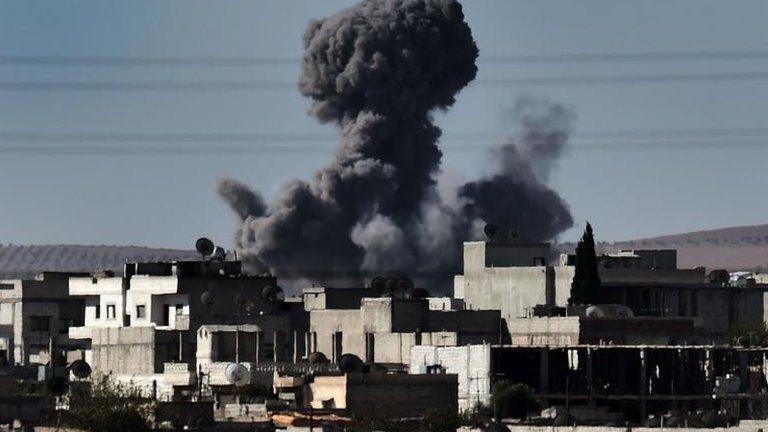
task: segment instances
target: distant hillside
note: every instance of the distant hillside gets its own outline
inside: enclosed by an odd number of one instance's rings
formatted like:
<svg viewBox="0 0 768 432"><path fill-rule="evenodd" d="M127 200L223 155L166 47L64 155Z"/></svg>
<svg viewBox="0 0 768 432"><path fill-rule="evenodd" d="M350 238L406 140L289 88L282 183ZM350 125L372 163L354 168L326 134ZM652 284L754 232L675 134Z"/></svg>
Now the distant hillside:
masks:
<svg viewBox="0 0 768 432"><path fill-rule="evenodd" d="M31 277L43 270L52 271L78 271L91 272L95 270L108 270L122 271L123 266L126 261L151 261L155 260L192 259L200 256L194 251L167 249L160 249L132 246L95 246L73 245L32 245L28 246L6 245L0 245L0 277L7 278Z"/></svg>
<svg viewBox="0 0 768 432"><path fill-rule="evenodd" d="M743 226L693 232L642 239L618 242L600 242L598 248L605 252L612 252L618 249L678 249L678 266L684 268L702 266L708 269L723 268L730 270L757 270L764 271L768 270L768 224L766 225ZM565 243L559 246L561 250L573 251L575 245L571 243Z"/></svg>

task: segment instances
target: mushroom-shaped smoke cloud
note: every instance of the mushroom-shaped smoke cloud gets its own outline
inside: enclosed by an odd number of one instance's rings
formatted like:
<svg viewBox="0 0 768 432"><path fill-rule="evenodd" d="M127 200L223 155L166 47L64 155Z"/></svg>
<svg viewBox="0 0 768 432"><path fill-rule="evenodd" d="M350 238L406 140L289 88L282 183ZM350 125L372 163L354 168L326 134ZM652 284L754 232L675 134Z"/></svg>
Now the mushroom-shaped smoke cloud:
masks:
<svg viewBox="0 0 768 432"><path fill-rule="evenodd" d="M544 119L544 129L532 117L521 147L511 145L500 148L502 166L488 178L462 186L449 204L437 192L436 181L442 153L437 145L441 130L433 124L430 112L452 106L456 94L476 77L478 49L457 0L366 0L329 18L310 22L304 36L304 52L299 90L313 101L310 112L321 121L336 123L342 130L341 144L331 163L317 172L312 183L295 180L284 185L277 199L266 208L257 193L231 179L218 180L217 190L241 219L235 243L246 264L254 271L270 270L279 276L323 279L323 275L383 271L450 273L458 268L460 241L472 236L483 219L513 224L534 239L551 238L572 224L569 211L557 194L544 185L546 170L531 162L542 157L554 161L564 145L570 124L563 107L546 104L545 112L558 120Z"/></svg>

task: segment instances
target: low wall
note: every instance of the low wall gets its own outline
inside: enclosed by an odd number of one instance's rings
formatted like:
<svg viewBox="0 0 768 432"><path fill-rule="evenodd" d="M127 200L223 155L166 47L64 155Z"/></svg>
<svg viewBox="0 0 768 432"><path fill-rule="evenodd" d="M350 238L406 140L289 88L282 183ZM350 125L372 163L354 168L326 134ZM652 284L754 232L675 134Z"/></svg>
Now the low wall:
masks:
<svg viewBox="0 0 768 432"><path fill-rule="evenodd" d="M629 431L634 432L660 432L664 429L658 428L631 427L633 428L619 427L589 426L555 427L549 426L521 426L511 425L507 427L510 432L625 432ZM738 426L727 428L666 428L675 432L758 432L759 430L768 431L768 420L742 420ZM480 429L475 428L461 427L456 432L481 432Z"/></svg>

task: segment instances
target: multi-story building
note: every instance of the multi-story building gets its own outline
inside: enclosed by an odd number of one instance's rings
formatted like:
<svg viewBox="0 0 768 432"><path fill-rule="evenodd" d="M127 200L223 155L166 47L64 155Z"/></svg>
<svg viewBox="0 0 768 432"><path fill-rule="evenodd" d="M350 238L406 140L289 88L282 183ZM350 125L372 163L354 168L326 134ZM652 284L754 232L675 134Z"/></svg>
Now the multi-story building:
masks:
<svg viewBox="0 0 768 432"><path fill-rule="evenodd" d="M552 253L547 243L492 242L465 242L464 247L464 273L456 276L454 282L455 296L464 300L467 308L473 310L499 309L514 343L539 344L595 343L611 341L615 343L669 343L722 341L731 327L759 325L767 320L764 299L768 287L757 285L732 286L707 277L705 269L678 269L675 250L650 250L624 251L599 257L598 268L602 284L600 289L600 306L588 315L586 308L567 308L574 271L572 256L562 255L557 265L549 265L546 260ZM624 316L610 316L618 308L602 305L626 305Z"/></svg>
<svg viewBox="0 0 768 432"><path fill-rule="evenodd" d="M177 262L131 263L126 265L124 276L102 275L70 278L69 294L85 302L85 319L83 325L70 328L70 337L88 341L86 359L96 373L110 373L114 376L156 386L166 393L172 392L172 386L186 386L194 384L197 377L197 353L198 331L212 325L253 325L266 330L261 334L260 351L266 360L279 361L292 359L294 338L304 338L305 311L282 301L282 294L273 276L249 276L241 273L240 262L210 260Z"/></svg>
<svg viewBox="0 0 768 432"><path fill-rule="evenodd" d="M30 280L15 279L0 281L0 362L23 365L44 364L50 361L51 350L65 355L69 352L76 353L83 345L69 338L68 333L69 328L84 325L84 303L82 299L70 297L68 293L68 278L80 274L45 272Z"/></svg>
<svg viewBox="0 0 768 432"><path fill-rule="evenodd" d="M405 365L410 364L410 348L415 345L454 346L475 343L499 342L501 321L498 310L470 311L443 301L432 301L428 298L415 298L408 289L399 293L383 293L375 287L350 289L336 288L309 288L304 290L304 307L309 313L309 331L305 345L307 352L319 351L325 354L332 362L336 362L343 353L355 354L367 363L383 363Z"/></svg>

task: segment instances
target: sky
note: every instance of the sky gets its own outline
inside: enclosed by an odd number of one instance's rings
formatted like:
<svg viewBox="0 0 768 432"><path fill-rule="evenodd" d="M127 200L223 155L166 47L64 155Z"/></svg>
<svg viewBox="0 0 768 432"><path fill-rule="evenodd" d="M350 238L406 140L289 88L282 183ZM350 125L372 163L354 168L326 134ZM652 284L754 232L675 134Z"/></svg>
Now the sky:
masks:
<svg viewBox="0 0 768 432"><path fill-rule="evenodd" d="M0 10L0 244L112 244L188 248L202 235L230 248L236 219L212 188L216 177L231 176L253 186L270 199L289 178L308 178L331 157L339 131L307 115L308 102L291 83L298 79L301 37L309 19L331 15L354 1L272 0L248 1L148 0L128 2L4 0ZM572 107L578 115L571 148L562 159L550 182L570 206L577 224L560 239L576 240L586 221L592 222L598 240L621 240L695 230L768 222L766 117L768 110L768 56L709 56L704 59L649 57L608 61L494 62L499 56L600 55L651 53L768 53L767 2L753 1L672 0L663 2L535 0L464 1L464 11L480 51L478 80L462 91L451 109L434 114L443 131L443 170L469 180L483 174L489 166L485 150L512 133L505 114L518 96L543 96ZM282 83L268 88L147 90L132 88L53 90L38 83L247 82ZM144 64L51 64L51 58L206 59L211 62ZM260 58L280 60L248 65L215 62L214 58ZM281 149L296 143L312 151L257 151L260 145ZM300 142L285 142L285 136L309 137ZM232 142L232 136L247 136L252 142ZM231 151L234 145L255 147L249 151ZM488 80L511 80L503 85L487 85ZM139 142L124 139L132 133L144 138ZM619 80L579 78L631 77Z"/></svg>

